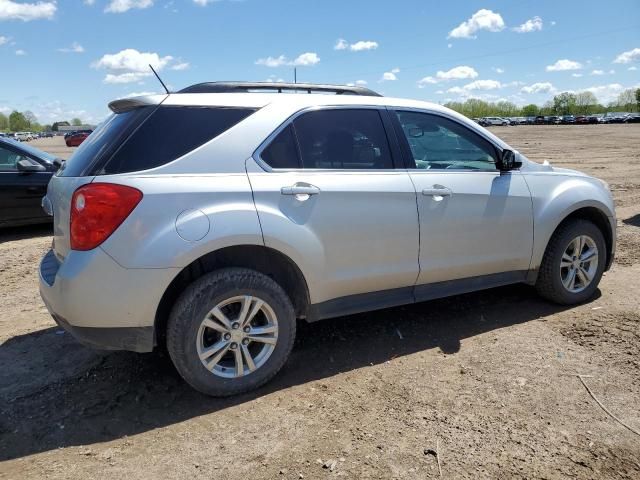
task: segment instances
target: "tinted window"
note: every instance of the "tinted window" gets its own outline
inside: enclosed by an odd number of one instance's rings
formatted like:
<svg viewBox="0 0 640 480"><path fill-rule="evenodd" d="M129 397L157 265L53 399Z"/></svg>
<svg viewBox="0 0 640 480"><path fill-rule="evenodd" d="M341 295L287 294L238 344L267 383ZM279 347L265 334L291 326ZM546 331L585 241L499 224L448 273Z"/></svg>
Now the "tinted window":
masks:
<svg viewBox="0 0 640 480"><path fill-rule="evenodd" d="M397 115L408 143L413 163L409 168L426 169L446 169L495 170L496 153L492 144L463 125L443 117L424 113L398 111Z"/></svg>
<svg viewBox="0 0 640 480"><path fill-rule="evenodd" d="M132 110L127 112L111 115L85 140L58 172L59 176L81 176L90 174L93 166L104 164L114 152L138 125L148 117L156 107L150 106Z"/></svg>
<svg viewBox="0 0 640 480"><path fill-rule="evenodd" d="M232 127L255 111L254 109L240 108L216 108L204 107L160 106L126 141L116 152L99 173L104 174L122 173L150 169L167 163L178 158L211 140Z"/></svg>
<svg viewBox="0 0 640 480"><path fill-rule="evenodd" d="M6 172L17 171L17 164L19 160L27 158L13 151L0 146L0 172Z"/></svg>
<svg viewBox="0 0 640 480"><path fill-rule="evenodd" d="M393 166L386 134L378 111L370 109L330 109L305 113L296 119L293 124L300 149L303 168L334 169L391 169Z"/></svg>
<svg viewBox="0 0 640 480"><path fill-rule="evenodd" d="M291 126L286 126L263 151L261 155L262 160L266 162L271 168L300 168L300 162L297 147Z"/></svg>

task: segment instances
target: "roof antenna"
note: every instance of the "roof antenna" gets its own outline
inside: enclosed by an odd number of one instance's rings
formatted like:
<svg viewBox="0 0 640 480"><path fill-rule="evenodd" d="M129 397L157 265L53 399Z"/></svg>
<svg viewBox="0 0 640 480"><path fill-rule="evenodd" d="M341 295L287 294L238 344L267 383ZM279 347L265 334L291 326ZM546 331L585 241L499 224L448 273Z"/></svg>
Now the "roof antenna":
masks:
<svg viewBox="0 0 640 480"><path fill-rule="evenodd" d="M152 71L158 80L164 88L167 94L171 94L169 90L156 71L152 66L150 63L149 66Z"/></svg>

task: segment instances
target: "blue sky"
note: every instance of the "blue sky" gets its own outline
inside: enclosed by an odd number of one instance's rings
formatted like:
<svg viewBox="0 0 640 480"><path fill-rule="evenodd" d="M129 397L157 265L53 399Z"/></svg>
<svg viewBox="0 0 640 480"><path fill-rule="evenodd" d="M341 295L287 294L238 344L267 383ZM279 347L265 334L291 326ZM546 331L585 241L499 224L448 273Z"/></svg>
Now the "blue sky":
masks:
<svg viewBox="0 0 640 480"><path fill-rule="evenodd" d="M151 61L171 88L178 89L196 82L216 80L293 80L293 65L298 65L298 81L362 84L387 95L441 102L475 97L493 101L504 99L520 104L544 102L560 91L592 90L603 103L613 100L622 89L640 86L640 2L636 0L584 1L436 1L400 0L380 2L365 1L223 0L0 0L0 113L15 109L33 111L42 124L77 116L95 123L107 116L107 101L135 93L160 91L156 80L148 75L145 65Z"/></svg>

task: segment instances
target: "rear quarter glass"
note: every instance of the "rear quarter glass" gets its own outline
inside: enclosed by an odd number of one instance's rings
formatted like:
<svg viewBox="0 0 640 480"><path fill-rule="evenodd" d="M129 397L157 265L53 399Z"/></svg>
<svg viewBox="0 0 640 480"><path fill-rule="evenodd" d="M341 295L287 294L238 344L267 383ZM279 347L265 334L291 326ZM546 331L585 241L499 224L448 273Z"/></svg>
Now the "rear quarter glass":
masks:
<svg viewBox="0 0 640 480"><path fill-rule="evenodd" d="M121 113L110 115L80 146L58 171L57 175L64 177L78 177L92 174L94 170L102 165L112 156L114 152L126 139L157 107L153 106L148 106Z"/></svg>
<svg viewBox="0 0 640 480"><path fill-rule="evenodd" d="M166 164L182 156L215 138L252 114L256 109L238 108L167 106L160 106L137 128L97 173L99 175L125 173L150 169Z"/></svg>

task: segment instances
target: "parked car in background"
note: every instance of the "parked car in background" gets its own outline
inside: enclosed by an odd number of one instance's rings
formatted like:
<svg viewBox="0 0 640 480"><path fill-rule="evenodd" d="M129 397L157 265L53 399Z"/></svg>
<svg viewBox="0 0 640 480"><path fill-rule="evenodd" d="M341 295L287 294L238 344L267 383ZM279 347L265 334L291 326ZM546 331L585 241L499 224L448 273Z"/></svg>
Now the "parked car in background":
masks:
<svg viewBox="0 0 640 480"><path fill-rule="evenodd" d="M65 142L68 147L77 147L81 145L87 137L91 134L85 131L81 131L83 132L78 132L71 135L65 138Z"/></svg>
<svg viewBox="0 0 640 480"><path fill-rule="evenodd" d="M635 114L630 114L625 118L624 123L640 123L640 113L633 113Z"/></svg>
<svg viewBox="0 0 640 480"><path fill-rule="evenodd" d="M50 222L52 218L43 211L41 204L42 198L46 193L47 184L61 162L58 158L48 153L9 138L0 138L0 227Z"/></svg>
<svg viewBox="0 0 640 480"><path fill-rule="evenodd" d="M576 119L574 115L565 115L561 117L560 123L565 125L570 124L574 124L576 123Z"/></svg>
<svg viewBox="0 0 640 480"><path fill-rule="evenodd" d="M547 120L547 124L552 125L559 125L561 122L561 117L557 116L549 116Z"/></svg>
<svg viewBox="0 0 640 480"><path fill-rule="evenodd" d="M543 125L547 123L547 121L546 117L542 115L539 115L535 117L534 123L537 125Z"/></svg>
<svg viewBox="0 0 640 480"><path fill-rule="evenodd" d="M32 138L29 132L15 132L13 136L14 140L22 142L26 142L31 140Z"/></svg>
<svg viewBox="0 0 640 480"><path fill-rule="evenodd" d="M40 137L43 138L52 138L54 136L53 132L41 132Z"/></svg>
<svg viewBox="0 0 640 480"><path fill-rule="evenodd" d="M113 113L51 180L44 204L53 207L54 243L40 264L40 293L55 321L82 342L95 347L145 352L164 345L179 373L194 388L208 395L225 396L254 390L273 378L286 362L295 341L297 320L313 321L515 283L534 285L542 297L567 306L590 300L615 254L616 224L613 198L606 183L577 171L532 162L490 132L450 109L426 102L385 97L362 87L274 83L213 82L195 85L168 95L153 95L110 102Z"/></svg>
<svg viewBox="0 0 640 480"><path fill-rule="evenodd" d="M609 112L605 114L604 118L604 122L607 123L624 123L626 117L627 117L628 113L626 112Z"/></svg>
<svg viewBox="0 0 640 480"><path fill-rule="evenodd" d="M504 126L509 125L509 121L506 119L499 117L485 117L481 120L483 120L482 126Z"/></svg>

